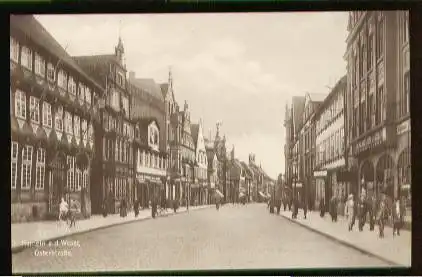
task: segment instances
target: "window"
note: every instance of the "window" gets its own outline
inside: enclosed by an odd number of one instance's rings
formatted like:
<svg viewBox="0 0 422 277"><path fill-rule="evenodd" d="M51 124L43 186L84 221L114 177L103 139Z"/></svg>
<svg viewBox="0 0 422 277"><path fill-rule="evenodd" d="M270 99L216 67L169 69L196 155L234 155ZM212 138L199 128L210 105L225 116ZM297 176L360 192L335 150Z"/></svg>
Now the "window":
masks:
<svg viewBox="0 0 422 277"><path fill-rule="evenodd" d="M123 149L124 142L122 141L120 141L120 146L119 144L120 152L120 159L119 159L122 163L123 161L124 147Z"/></svg>
<svg viewBox="0 0 422 277"><path fill-rule="evenodd" d="M85 100L88 105L91 105L91 92L90 88L86 87L85 88Z"/></svg>
<svg viewBox="0 0 422 277"><path fill-rule="evenodd" d="M47 68L47 80L50 82L55 82L56 77L55 74L55 69L52 63L48 63Z"/></svg>
<svg viewBox="0 0 422 277"><path fill-rule="evenodd" d="M42 190L44 189L45 179L45 166L46 150L42 148L39 148L37 151L36 170L36 176L35 189L38 190Z"/></svg>
<svg viewBox="0 0 422 277"><path fill-rule="evenodd" d="M18 89L15 93L15 113L16 117L23 119L26 119L26 93Z"/></svg>
<svg viewBox="0 0 422 277"><path fill-rule="evenodd" d="M43 106L42 117L43 115L42 122L43 126L49 127L52 128L52 113L51 106L49 103L45 102L43 102Z"/></svg>
<svg viewBox="0 0 422 277"><path fill-rule="evenodd" d="M39 123L39 99L35 97L31 96L30 97L30 117L31 121L35 123Z"/></svg>
<svg viewBox="0 0 422 277"><path fill-rule="evenodd" d="M86 168L83 172L83 181L82 185L84 189L85 187L85 189L89 187L90 182L89 181L89 173L87 169Z"/></svg>
<svg viewBox="0 0 422 277"><path fill-rule="evenodd" d="M73 133L73 130L72 117L71 113L66 111L65 114L65 123L66 133L71 134Z"/></svg>
<svg viewBox="0 0 422 277"><path fill-rule="evenodd" d="M115 161L118 161L119 157L119 144L118 140L116 140L115 145Z"/></svg>
<svg viewBox="0 0 422 277"><path fill-rule="evenodd" d="M84 180L84 178L82 178L86 176L82 176L82 171L78 168L76 168L75 175L75 187L76 191L80 191L81 189L81 185L83 184Z"/></svg>
<svg viewBox="0 0 422 277"><path fill-rule="evenodd" d="M10 59L16 62L17 64L19 61L19 45L18 41L11 37L10 38Z"/></svg>
<svg viewBox="0 0 422 277"><path fill-rule="evenodd" d="M117 78L117 82L120 86L124 88L125 82L125 78L124 73L120 72L119 71L116 77Z"/></svg>
<svg viewBox="0 0 422 277"><path fill-rule="evenodd" d="M374 98L373 94L370 94L368 100L368 111L367 122L367 126L368 130L371 129L373 124L374 124L373 119L373 112Z"/></svg>
<svg viewBox="0 0 422 277"><path fill-rule="evenodd" d="M74 77L69 76L68 87L68 91L74 96L76 96L76 83L73 78Z"/></svg>
<svg viewBox="0 0 422 277"><path fill-rule="evenodd" d="M403 89L404 89L403 93L402 94L403 96L401 100L401 116L407 115L409 111L409 107L410 103L409 99L410 87L410 78L409 71L407 71L404 75L403 81L404 85Z"/></svg>
<svg viewBox="0 0 422 277"><path fill-rule="evenodd" d="M16 189L17 183L17 173L18 167L17 169L18 163L18 151L19 145L17 142L13 142L12 140L11 145L11 187L12 189Z"/></svg>
<svg viewBox="0 0 422 277"><path fill-rule="evenodd" d="M75 189L75 181L74 177L75 163L75 158L71 156L67 156L67 164L68 168L67 173L67 188L74 192Z"/></svg>
<svg viewBox="0 0 422 277"><path fill-rule="evenodd" d="M113 90L111 96L111 106L115 109L119 109L120 105L119 104L119 93L115 90Z"/></svg>
<svg viewBox="0 0 422 277"><path fill-rule="evenodd" d="M87 122L84 118L82 121L82 139L85 141L87 141L88 137L87 130Z"/></svg>
<svg viewBox="0 0 422 277"><path fill-rule="evenodd" d="M29 190L31 185L31 180L32 160L32 153L33 149L32 146L27 145L23 147L22 152L22 159L21 180L21 188L24 190Z"/></svg>
<svg viewBox="0 0 422 277"><path fill-rule="evenodd" d="M43 58L38 54L36 54L35 57L35 73L40 76L43 77L45 76L45 62Z"/></svg>
<svg viewBox="0 0 422 277"><path fill-rule="evenodd" d="M58 74L58 83L59 87L63 89L67 89L67 76L66 72L65 72L62 70L60 70Z"/></svg>
<svg viewBox="0 0 422 277"><path fill-rule="evenodd" d="M21 60L21 65L30 70L32 70L32 50L29 48L25 46L22 47Z"/></svg>
<svg viewBox="0 0 422 277"><path fill-rule="evenodd" d="M62 132L63 130L63 107L61 106L59 106L56 111L55 116L55 130L58 131Z"/></svg>
<svg viewBox="0 0 422 277"><path fill-rule="evenodd" d="M376 54L377 60L378 60L383 57L384 53L384 20L382 19L378 21L377 26L377 50Z"/></svg>
<svg viewBox="0 0 422 277"><path fill-rule="evenodd" d="M403 42L405 43L409 41L409 14L406 10L403 14Z"/></svg>
<svg viewBox="0 0 422 277"><path fill-rule="evenodd" d="M374 38L373 33L370 33L368 39L368 60L367 58L368 64L368 70L371 70L373 66L373 48Z"/></svg>
<svg viewBox="0 0 422 277"><path fill-rule="evenodd" d="M363 77L364 69L364 45L362 41L361 40L359 47L359 68L358 66L359 74L359 78L358 82Z"/></svg>
<svg viewBox="0 0 422 277"><path fill-rule="evenodd" d="M126 158L127 151L126 153L127 149L126 146L126 142L123 142L123 144L122 149L123 147L122 156L122 162L126 162L127 156Z"/></svg>
<svg viewBox="0 0 422 277"><path fill-rule="evenodd" d="M79 102L81 105L84 103L85 95L85 86L81 83L79 83L79 90L78 94Z"/></svg>
<svg viewBox="0 0 422 277"><path fill-rule="evenodd" d="M378 88L376 98L376 103L375 118L375 122L376 126L380 124L382 120L382 112L383 90L383 86L382 86Z"/></svg>
<svg viewBox="0 0 422 277"><path fill-rule="evenodd" d="M81 137L80 136L80 117L75 115L74 118L74 133L77 138Z"/></svg>
<svg viewBox="0 0 422 277"><path fill-rule="evenodd" d="M87 134L88 132L87 136L88 140L91 140L89 141L93 140L93 127L92 123L90 123L88 129Z"/></svg>

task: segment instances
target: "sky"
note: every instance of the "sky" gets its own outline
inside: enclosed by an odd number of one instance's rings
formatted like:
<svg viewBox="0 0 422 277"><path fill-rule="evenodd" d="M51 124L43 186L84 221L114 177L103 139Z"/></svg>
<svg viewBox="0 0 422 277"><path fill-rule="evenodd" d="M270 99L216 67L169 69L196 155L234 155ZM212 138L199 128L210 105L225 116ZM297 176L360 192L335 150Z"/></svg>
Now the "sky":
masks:
<svg viewBox="0 0 422 277"><path fill-rule="evenodd" d="M306 12L280 13L169 14L41 15L36 17L70 55L95 55L113 53L120 33L125 49L127 71L134 71L139 78L153 78L157 83L167 82L169 67L172 71L175 97L181 108L187 100L193 123L202 119L205 137L215 136L216 122L221 121L221 133L226 135L228 150L234 145L236 158L247 162L249 153L256 154L256 161L275 180L279 173L284 173L284 131L283 122L286 103L290 103L293 95L303 95L307 92L314 93L329 93L329 89L346 73L346 63L343 58L346 47L347 12Z"/></svg>

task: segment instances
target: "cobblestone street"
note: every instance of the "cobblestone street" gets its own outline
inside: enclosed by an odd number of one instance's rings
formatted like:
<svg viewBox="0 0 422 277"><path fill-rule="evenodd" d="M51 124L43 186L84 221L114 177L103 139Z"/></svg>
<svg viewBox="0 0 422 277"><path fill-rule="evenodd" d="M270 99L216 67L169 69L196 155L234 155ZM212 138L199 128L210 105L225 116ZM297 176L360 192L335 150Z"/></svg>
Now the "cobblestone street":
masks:
<svg viewBox="0 0 422 277"><path fill-rule="evenodd" d="M32 272L141 270L219 269L291 268L326 267L368 267L389 266L382 261L342 245L289 221L283 217L271 215L263 204L251 204L244 206L225 205L218 211L214 208L204 209L178 215L131 223L73 236L65 239L68 243L76 242L75 246L44 247L32 248L13 255L12 259L13 273ZM57 250L56 256L49 256L50 250Z"/></svg>

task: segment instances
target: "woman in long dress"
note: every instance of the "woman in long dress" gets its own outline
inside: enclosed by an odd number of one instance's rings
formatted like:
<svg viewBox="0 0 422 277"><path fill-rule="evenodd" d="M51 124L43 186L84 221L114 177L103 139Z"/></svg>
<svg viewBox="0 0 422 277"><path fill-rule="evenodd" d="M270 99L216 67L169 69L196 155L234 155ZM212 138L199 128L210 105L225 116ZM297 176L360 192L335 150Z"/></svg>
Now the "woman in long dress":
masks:
<svg viewBox="0 0 422 277"><path fill-rule="evenodd" d="M347 201L345 208L345 216L347 217L348 221L348 230L351 231L352 231L354 220L355 204L353 198L353 194L350 194Z"/></svg>

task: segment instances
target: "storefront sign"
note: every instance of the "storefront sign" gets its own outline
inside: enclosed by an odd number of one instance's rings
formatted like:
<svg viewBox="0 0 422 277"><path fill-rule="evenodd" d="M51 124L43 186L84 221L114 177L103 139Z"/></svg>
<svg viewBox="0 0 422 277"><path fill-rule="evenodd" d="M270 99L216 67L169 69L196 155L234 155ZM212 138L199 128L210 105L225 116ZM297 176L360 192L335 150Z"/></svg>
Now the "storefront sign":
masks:
<svg viewBox="0 0 422 277"><path fill-rule="evenodd" d="M302 183L295 183L294 182L293 187L297 188L301 188L302 187Z"/></svg>
<svg viewBox="0 0 422 277"><path fill-rule="evenodd" d="M407 120L398 125L396 129L397 135L398 135L402 134L406 132L410 132L411 127L410 123L410 119Z"/></svg>
<svg viewBox="0 0 422 277"><path fill-rule="evenodd" d="M315 171L314 173L314 177L326 177L327 175L327 171Z"/></svg>
<svg viewBox="0 0 422 277"><path fill-rule="evenodd" d="M380 144L386 140L386 136L383 136L383 132L385 132L385 128L384 128L380 130L371 135L364 138L363 138L356 143L355 148L355 153L358 154L371 148L375 146Z"/></svg>

